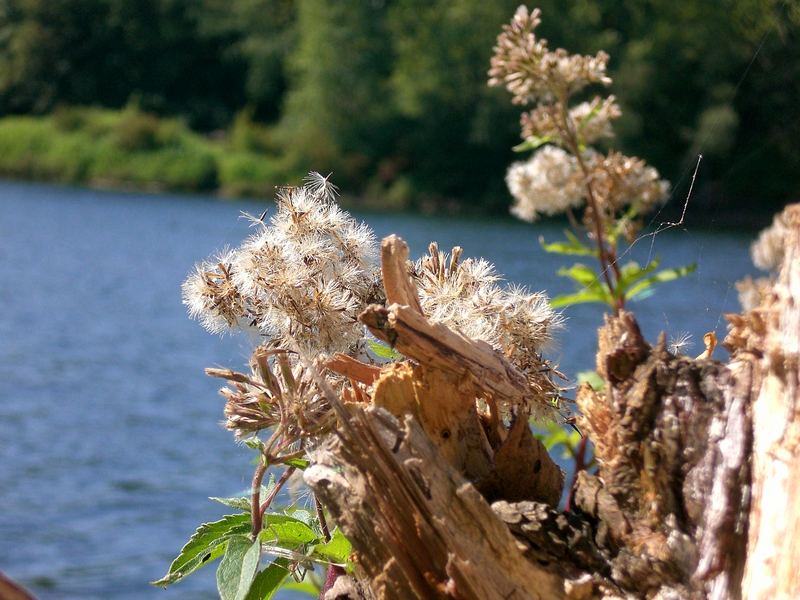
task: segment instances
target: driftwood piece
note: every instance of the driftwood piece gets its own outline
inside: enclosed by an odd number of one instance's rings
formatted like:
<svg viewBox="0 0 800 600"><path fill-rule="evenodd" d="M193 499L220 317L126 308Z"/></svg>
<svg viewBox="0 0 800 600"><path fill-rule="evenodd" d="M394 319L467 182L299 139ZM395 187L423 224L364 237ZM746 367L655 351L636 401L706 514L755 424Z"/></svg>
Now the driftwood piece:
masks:
<svg viewBox="0 0 800 600"><path fill-rule="evenodd" d="M520 548L506 526L494 513L479 492L454 469L441 460L439 452L412 417L407 418L403 427L383 409L352 406L340 407L340 426L336 441L319 453L316 464L305 471L305 480L331 510L333 518L353 543L359 566L372 581L372 587L378 598L396 599L423 598L457 598L466 600L537 599L556 599L564 596L563 578L524 558Z"/></svg>

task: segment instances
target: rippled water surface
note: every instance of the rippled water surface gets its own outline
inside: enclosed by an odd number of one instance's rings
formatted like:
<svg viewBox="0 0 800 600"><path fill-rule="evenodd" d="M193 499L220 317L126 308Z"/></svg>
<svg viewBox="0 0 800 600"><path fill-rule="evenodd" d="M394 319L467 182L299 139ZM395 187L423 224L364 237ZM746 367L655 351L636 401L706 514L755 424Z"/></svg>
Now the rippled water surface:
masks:
<svg viewBox="0 0 800 600"><path fill-rule="evenodd" d="M160 576L199 521L217 519L225 510L205 497L233 495L249 486L249 457L220 426L222 400L216 395L217 383L204 377L202 368L212 365L243 367L250 350L247 339L213 337L185 317L178 288L194 262L226 244L236 245L248 232L247 223L237 218L240 210L259 212L262 205L202 198L113 193L24 184L0 183L0 536L0 570L25 584L41 599L215 598L214 569L208 569L164 592L146 583ZM688 230L675 229L641 241L633 254L641 260L657 252L669 266L698 262L698 272L688 280L663 286L656 296L632 305L651 340L662 330L674 335L685 330L699 340L708 329L724 334L723 313L739 309L732 283L752 270L747 253L749 234L692 231L690 214ZM493 261L510 280L555 294L570 291L568 283L554 276L560 260L541 252L537 237L557 238L560 227L552 225L367 214L361 216L382 236L394 231L408 240L416 256L435 238L443 248L461 244L466 256L481 255ZM602 321L599 307L567 310L567 328L550 354L568 374L591 367L596 327Z"/></svg>

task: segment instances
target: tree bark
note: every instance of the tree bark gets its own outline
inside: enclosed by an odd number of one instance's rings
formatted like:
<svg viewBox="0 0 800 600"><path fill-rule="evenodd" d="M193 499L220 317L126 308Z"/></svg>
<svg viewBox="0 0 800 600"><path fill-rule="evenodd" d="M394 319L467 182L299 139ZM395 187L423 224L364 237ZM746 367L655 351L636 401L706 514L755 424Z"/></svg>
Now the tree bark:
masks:
<svg viewBox="0 0 800 600"><path fill-rule="evenodd" d="M594 474L579 472L573 492L574 510L565 514L556 508L564 477L527 427L529 395L524 376L489 346L426 320L406 268L407 248L397 237L383 240L382 265L388 307L371 306L361 318L375 335L393 345L411 360L379 369L332 360L328 367L349 377L352 387L340 398L329 394L341 422L336 436L304 475L353 544L360 573L377 598L662 598L719 599L800 597L800 425L800 204L786 209L783 262L772 291L759 308L745 315L729 316L731 360L725 365L708 357L694 359L669 353L662 336L653 346L644 339L632 313L608 317L598 336L597 370L606 385L601 392L584 385L578 392L579 427L593 441L600 469ZM498 418L498 406L508 407L511 419Z"/></svg>

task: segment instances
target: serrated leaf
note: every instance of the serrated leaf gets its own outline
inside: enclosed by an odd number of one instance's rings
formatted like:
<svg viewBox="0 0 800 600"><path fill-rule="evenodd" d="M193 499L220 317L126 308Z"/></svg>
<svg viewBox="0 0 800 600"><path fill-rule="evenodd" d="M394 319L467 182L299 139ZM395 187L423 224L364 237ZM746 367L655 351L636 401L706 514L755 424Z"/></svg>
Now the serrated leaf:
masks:
<svg viewBox="0 0 800 600"><path fill-rule="evenodd" d="M171 564L166 575L160 579L152 582L152 585L165 586L175 583L200 568L222 556L226 550L229 539L234 536L246 533L250 530L251 524L250 514L245 513L231 515L227 515L218 521L201 524Z"/></svg>
<svg viewBox="0 0 800 600"><path fill-rule="evenodd" d="M216 574L218 590L221 600L245 600L257 571L261 552L259 541L252 541L247 535L239 535L231 538L228 542L228 546Z"/></svg>
<svg viewBox="0 0 800 600"><path fill-rule="evenodd" d="M289 561L284 558L279 558L274 561L266 568L256 574L245 600L268 600L274 596L275 592L279 590L282 584L289 572L288 569Z"/></svg>
<svg viewBox="0 0 800 600"><path fill-rule="evenodd" d="M317 519L316 515L309 510L291 507L291 508L286 509L286 514L304 523L313 529L316 525Z"/></svg>
<svg viewBox="0 0 800 600"><path fill-rule="evenodd" d="M527 138L521 143L511 148L515 152L523 152L537 149L542 146L555 140L553 136L532 136Z"/></svg>
<svg viewBox="0 0 800 600"><path fill-rule="evenodd" d="M240 497L209 497L209 499L229 507L249 512L251 508L251 498L244 496Z"/></svg>
<svg viewBox="0 0 800 600"><path fill-rule="evenodd" d="M682 267L664 269L645 279L637 283L625 292L625 299L633 299L641 296L643 292L656 283L661 283L675 280L687 276L696 270L696 263L692 263Z"/></svg>
<svg viewBox="0 0 800 600"><path fill-rule="evenodd" d="M319 559L338 564L345 564L352 552L352 546L341 531L337 528L332 535L331 540L326 543L315 545L310 557L313 559Z"/></svg>
<svg viewBox="0 0 800 600"><path fill-rule="evenodd" d="M366 340L370 351L378 357L388 360L394 361L404 359L403 355L387 345L374 340Z"/></svg>
<svg viewBox="0 0 800 600"><path fill-rule="evenodd" d="M286 549L293 550L299 546L316 542L320 537L310 526L299 519L287 515L277 514L264 514L264 527L258 537L261 542L278 546Z"/></svg>

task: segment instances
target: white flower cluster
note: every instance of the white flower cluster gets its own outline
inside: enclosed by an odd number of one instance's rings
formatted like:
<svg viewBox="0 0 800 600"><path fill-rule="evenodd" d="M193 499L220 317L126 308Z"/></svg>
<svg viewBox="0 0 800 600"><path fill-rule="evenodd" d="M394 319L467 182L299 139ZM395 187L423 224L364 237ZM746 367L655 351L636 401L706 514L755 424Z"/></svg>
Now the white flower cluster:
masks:
<svg viewBox="0 0 800 600"><path fill-rule="evenodd" d="M461 248L455 247L449 257L434 243L430 246L428 255L415 262L413 272L417 284L422 308L431 321L442 323L470 338L485 341L499 351L526 375L532 388L540 395L555 397L556 391L549 377L547 363L541 358L541 351L552 339L553 330L559 328L562 322L560 315L554 312L545 293L532 292L521 286L502 286L503 278L496 273L494 265L483 259L467 259L460 262Z"/></svg>
<svg viewBox="0 0 800 600"><path fill-rule="evenodd" d="M557 146L545 146L536 152L528 161L513 163L507 172L506 183L515 201L511 209L512 214L525 221L534 222L539 214L555 215L580 206L583 202L585 190L583 177L579 170L576 158Z"/></svg>
<svg viewBox="0 0 800 600"><path fill-rule="evenodd" d="M377 278L376 263L377 251L373 232L365 225L357 222L334 203L335 188L322 176L312 172L301 187L282 188L277 197L278 209L267 225L254 218L260 230L235 250L199 265L183 285L183 296L190 313L212 332L221 332L236 327L254 327L278 346L312 356L319 353L354 352L363 335L356 317L369 302Z"/></svg>

